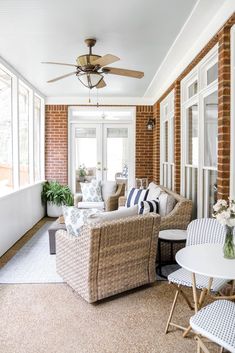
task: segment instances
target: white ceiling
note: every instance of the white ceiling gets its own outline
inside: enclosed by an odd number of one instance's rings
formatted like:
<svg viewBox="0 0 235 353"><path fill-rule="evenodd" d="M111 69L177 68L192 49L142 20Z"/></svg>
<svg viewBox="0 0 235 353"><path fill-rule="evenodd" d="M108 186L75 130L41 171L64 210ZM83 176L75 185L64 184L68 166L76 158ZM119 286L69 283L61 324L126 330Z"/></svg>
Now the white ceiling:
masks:
<svg viewBox="0 0 235 353"><path fill-rule="evenodd" d="M93 53L101 55L109 53L119 56L121 60L112 66L144 71L145 75L142 80L115 76L106 76L107 87L99 91L101 96L114 97L139 97L143 96L155 73L184 23L195 5L196 0L102 0L96 1L64 0L0 0L0 55L29 81L47 96L87 96L87 89L80 84L75 76L52 84L47 84L46 81L74 70L69 67L42 65L40 61L54 61L74 63L77 56L87 52L87 48L84 43L84 39L88 37L96 37L98 41Z"/></svg>
<svg viewBox="0 0 235 353"><path fill-rule="evenodd" d="M176 73L178 67L183 68L178 63L185 56L187 51L191 54L193 45L195 50L200 50L200 45L194 45L202 32L215 15L221 12L222 5L234 4L235 0L105 0L93 1L71 0L0 0L0 55L32 84L51 100L56 99L62 103L72 103L76 99L87 99L88 90L73 76L51 84L45 82L50 79L72 71L69 67L42 65L40 61L52 61L74 63L78 55L87 53L87 48L83 39L90 37L97 37L97 43L93 52L99 55L110 53L118 56L122 59L111 66L143 71L145 75L141 80L109 75L105 77L107 87L99 90L100 99L106 99L107 105L117 98L123 104L140 97L147 105L150 100L156 97L156 92L160 92L166 77L171 78L172 72ZM96 90L92 90L92 96L96 96ZM209 37L214 33L209 30Z"/></svg>

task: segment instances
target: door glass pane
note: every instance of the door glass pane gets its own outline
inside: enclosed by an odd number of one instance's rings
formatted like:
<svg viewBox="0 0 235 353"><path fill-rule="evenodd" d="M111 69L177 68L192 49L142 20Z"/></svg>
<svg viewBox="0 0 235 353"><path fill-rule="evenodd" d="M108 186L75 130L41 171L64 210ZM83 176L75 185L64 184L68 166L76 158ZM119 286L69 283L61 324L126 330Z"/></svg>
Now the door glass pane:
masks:
<svg viewBox="0 0 235 353"><path fill-rule="evenodd" d="M12 135L11 100L12 89L11 86L11 77L6 73L0 69L0 195L5 194L12 190L13 186L12 175Z"/></svg>
<svg viewBox="0 0 235 353"><path fill-rule="evenodd" d="M102 167L97 163L97 135L96 128L79 127L75 129L75 156L76 178L76 192L80 192L81 190L80 186L80 182L88 181L88 183L92 179L96 178L96 170Z"/></svg>
<svg viewBox="0 0 235 353"><path fill-rule="evenodd" d="M198 105L196 104L187 109L187 141L188 145L187 158L187 164L194 165L194 166L198 165Z"/></svg>
<svg viewBox="0 0 235 353"><path fill-rule="evenodd" d="M29 184L29 90L19 83L19 158L20 180L20 186L23 186Z"/></svg>
<svg viewBox="0 0 235 353"><path fill-rule="evenodd" d="M121 181L127 184L129 163L128 158L128 128L114 127L116 128L107 128L107 167L106 165L107 171L107 180L114 180Z"/></svg>
<svg viewBox="0 0 235 353"><path fill-rule="evenodd" d="M209 70L208 68L207 75L207 85L208 85L214 81L218 78L218 63L214 64Z"/></svg>
<svg viewBox="0 0 235 353"><path fill-rule="evenodd" d="M209 170L205 169L204 171L203 169L203 185L204 205L203 216L206 217L212 217L213 210L213 206L217 201L217 171L215 170Z"/></svg>
<svg viewBox="0 0 235 353"><path fill-rule="evenodd" d="M197 81L193 82L190 86L189 84L188 91L188 97L190 98L196 94L197 94L198 90L198 82Z"/></svg>
<svg viewBox="0 0 235 353"><path fill-rule="evenodd" d="M204 165L206 166L217 167L217 155L218 133L218 95L216 91L214 93L206 97L204 101L204 147L205 145L204 152Z"/></svg>
<svg viewBox="0 0 235 353"><path fill-rule="evenodd" d="M41 101L36 95L34 98L34 177L35 181L36 181L40 180L41 176L40 178L40 128L41 108Z"/></svg>

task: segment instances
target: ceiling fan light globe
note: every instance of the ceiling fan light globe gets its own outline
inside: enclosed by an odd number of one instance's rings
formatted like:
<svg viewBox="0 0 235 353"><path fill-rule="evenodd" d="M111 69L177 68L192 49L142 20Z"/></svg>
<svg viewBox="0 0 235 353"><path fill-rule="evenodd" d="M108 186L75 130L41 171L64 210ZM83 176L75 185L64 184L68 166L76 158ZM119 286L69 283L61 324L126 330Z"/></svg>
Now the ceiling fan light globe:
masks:
<svg viewBox="0 0 235 353"><path fill-rule="evenodd" d="M80 74L77 76L81 83L86 87L91 89L97 86L103 78L103 76L101 74L97 73L93 72L95 73L84 73Z"/></svg>

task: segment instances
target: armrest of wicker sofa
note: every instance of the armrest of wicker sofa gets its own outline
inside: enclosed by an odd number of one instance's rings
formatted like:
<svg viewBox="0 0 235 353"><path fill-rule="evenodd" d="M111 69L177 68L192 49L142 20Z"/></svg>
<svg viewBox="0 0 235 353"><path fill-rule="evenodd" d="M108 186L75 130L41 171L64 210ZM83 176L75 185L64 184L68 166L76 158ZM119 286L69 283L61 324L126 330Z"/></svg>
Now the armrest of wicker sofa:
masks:
<svg viewBox="0 0 235 353"><path fill-rule="evenodd" d="M117 210L119 205L119 198L124 195L125 191L125 184L123 183L119 183L117 187L116 193L112 195L110 195L105 204L105 209L106 211L110 211Z"/></svg>
<svg viewBox="0 0 235 353"><path fill-rule="evenodd" d="M171 229L186 229L191 219L192 215L192 201L179 196L179 198L180 198L172 211L167 215L161 218L161 221L160 230Z"/></svg>
<svg viewBox="0 0 235 353"><path fill-rule="evenodd" d="M75 193L74 196L74 206L77 206L79 201L80 203L82 200L82 194L80 193Z"/></svg>
<svg viewBox="0 0 235 353"><path fill-rule="evenodd" d="M57 272L64 280L67 283L87 301L92 302L96 301L98 296L96 283L97 283L99 245L100 237L100 228L93 228L92 232L96 232L95 236L91 236L91 229L91 228L87 226L82 228L79 236L71 236L66 230L58 230L56 233L56 246L57 250L56 259L56 268Z"/></svg>
<svg viewBox="0 0 235 353"><path fill-rule="evenodd" d="M119 196L118 203L118 207L120 207L125 206L126 200L127 199L126 196L121 196L120 198Z"/></svg>

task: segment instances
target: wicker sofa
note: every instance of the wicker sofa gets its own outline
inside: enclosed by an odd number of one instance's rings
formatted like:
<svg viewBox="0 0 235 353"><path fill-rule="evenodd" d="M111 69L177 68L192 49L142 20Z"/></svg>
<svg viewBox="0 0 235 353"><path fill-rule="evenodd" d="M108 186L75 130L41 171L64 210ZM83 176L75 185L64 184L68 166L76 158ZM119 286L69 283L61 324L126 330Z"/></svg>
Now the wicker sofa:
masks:
<svg viewBox="0 0 235 353"><path fill-rule="evenodd" d="M58 274L82 297L89 303L95 302L99 300L130 289L156 281L155 265L157 248L157 241L160 224L160 216L152 213L147 215L140 215L118 220L106 222L102 224L98 224L88 225L82 228L80 236L71 236L64 230L57 231L56 236L57 253L56 258L56 266Z"/></svg>
<svg viewBox="0 0 235 353"><path fill-rule="evenodd" d="M161 185L161 189L170 195L172 195L175 199L176 203L173 209L170 213L165 216L161 217L161 223L160 230L171 229L187 229L187 227L190 222L192 215L192 201L187 199L180 195L162 186ZM125 206L126 198L125 196L119 198L119 206Z"/></svg>

